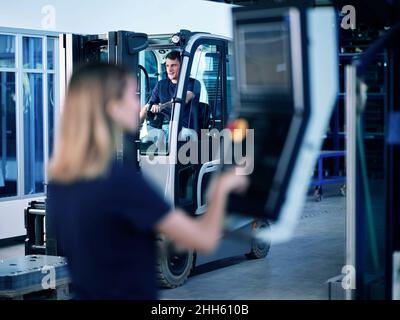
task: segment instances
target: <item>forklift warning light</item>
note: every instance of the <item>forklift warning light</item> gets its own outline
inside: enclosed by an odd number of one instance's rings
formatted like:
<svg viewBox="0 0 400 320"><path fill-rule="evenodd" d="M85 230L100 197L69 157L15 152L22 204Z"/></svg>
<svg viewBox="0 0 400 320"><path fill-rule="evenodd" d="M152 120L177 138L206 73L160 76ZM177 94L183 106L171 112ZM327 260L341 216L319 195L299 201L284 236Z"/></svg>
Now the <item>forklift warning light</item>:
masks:
<svg viewBox="0 0 400 320"><path fill-rule="evenodd" d="M228 124L227 128L231 131L232 137L233 142L236 143L243 141L247 134L247 130L249 129L249 125L247 121L242 118L240 118L235 120Z"/></svg>

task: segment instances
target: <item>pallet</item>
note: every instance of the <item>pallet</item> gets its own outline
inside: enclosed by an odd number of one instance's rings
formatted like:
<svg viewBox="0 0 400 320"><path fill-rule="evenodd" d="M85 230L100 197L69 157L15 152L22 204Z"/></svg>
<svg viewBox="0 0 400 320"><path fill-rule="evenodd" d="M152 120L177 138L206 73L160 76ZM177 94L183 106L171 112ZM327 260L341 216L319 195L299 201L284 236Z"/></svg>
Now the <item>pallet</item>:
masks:
<svg viewBox="0 0 400 320"><path fill-rule="evenodd" d="M0 299L15 300L38 299L49 299L64 300L69 299L69 289L70 279L66 260L62 257L41 255L29 255L22 257L0 260Z"/></svg>

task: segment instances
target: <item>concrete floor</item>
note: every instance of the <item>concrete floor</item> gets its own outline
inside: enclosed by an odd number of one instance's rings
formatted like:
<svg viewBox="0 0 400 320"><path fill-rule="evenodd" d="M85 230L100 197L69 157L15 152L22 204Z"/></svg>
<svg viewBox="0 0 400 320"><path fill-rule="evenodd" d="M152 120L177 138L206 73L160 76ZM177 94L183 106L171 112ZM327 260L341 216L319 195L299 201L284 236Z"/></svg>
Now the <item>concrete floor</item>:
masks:
<svg viewBox="0 0 400 320"><path fill-rule="evenodd" d="M15 257L24 256L25 252L25 249L23 244L14 244L16 245L11 245L7 247L0 247L0 260L3 259L11 258Z"/></svg>
<svg viewBox="0 0 400 320"><path fill-rule="evenodd" d="M184 286L173 289L161 290L160 295L162 299L320 299L328 299L328 291L326 281L330 278L340 274L345 260L345 198L338 195L338 187L330 187L325 193L322 202L314 202L312 196L308 199L294 236L289 242L276 245L272 244L270 252L266 258L259 260L248 260L243 256L236 256L197 267ZM2 259L24 255L24 244L18 244L0 249L0 259Z"/></svg>
<svg viewBox="0 0 400 320"><path fill-rule="evenodd" d="M338 188L330 188L324 195L322 202L314 202L311 196L306 204L300 221L293 238L289 242L272 246L269 254L266 258L259 260L247 260L243 255L211 263L198 267L184 286L178 288L161 290L161 299L319 299L328 299L328 290L326 281L330 278L340 274L345 260L345 198L338 195Z"/></svg>

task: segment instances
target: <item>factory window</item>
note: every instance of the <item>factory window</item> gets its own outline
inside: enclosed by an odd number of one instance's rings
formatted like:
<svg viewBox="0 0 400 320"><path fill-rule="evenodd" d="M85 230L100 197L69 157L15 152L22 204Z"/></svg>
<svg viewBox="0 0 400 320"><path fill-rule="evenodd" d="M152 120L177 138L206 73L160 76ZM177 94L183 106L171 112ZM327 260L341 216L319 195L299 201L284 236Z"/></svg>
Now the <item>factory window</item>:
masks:
<svg viewBox="0 0 400 320"><path fill-rule="evenodd" d="M47 76L47 96L48 112L47 116L48 118L48 138L49 136L48 143L49 157L51 157L53 151L54 133L55 126L54 125L54 119L56 111L55 94L55 75L51 73L50 72Z"/></svg>
<svg viewBox="0 0 400 320"><path fill-rule="evenodd" d="M54 119L57 107L55 91L58 38L42 35L0 34L0 100L1 106L0 141L0 198L33 195L44 193L44 184L46 179L45 168L48 158L52 151L54 131Z"/></svg>
<svg viewBox="0 0 400 320"><path fill-rule="evenodd" d="M1 157L0 170L0 197L9 196L15 196L17 193L17 177L16 154L16 124L15 101L15 73L11 72L0 72L0 91L1 111L0 134L1 144L0 153Z"/></svg>
<svg viewBox="0 0 400 320"><path fill-rule="evenodd" d="M56 43L54 38L47 38L47 69L50 70L54 70L55 60L55 43Z"/></svg>
<svg viewBox="0 0 400 320"><path fill-rule="evenodd" d="M43 56L42 45L43 39L34 37L23 37L23 72L22 76L23 92L23 113L24 135L24 194L31 194L44 192L44 184L43 167L44 163L43 128Z"/></svg>
<svg viewBox="0 0 400 320"><path fill-rule="evenodd" d="M15 53L15 36L0 34L0 106L1 110L0 129L0 180L0 197L17 196L17 176L16 153L16 98L15 94L16 90Z"/></svg>
<svg viewBox="0 0 400 320"><path fill-rule="evenodd" d="M23 73L23 112L24 134L24 158L25 194L33 194L44 191L44 187L43 166L44 162L43 137L43 75L40 73Z"/></svg>
<svg viewBox="0 0 400 320"><path fill-rule="evenodd" d="M15 36L7 35L1 35L0 33L0 68L14 68L15 66Z"/></svg>
<svg viewBox="0 0 400 320"><path fill-rule="evenodd" d="M23 68L28 69L40 70L41 69L43 65L42 44L42 38L30 37L23 37Z"/></svg>
<svg viewBox="0 0 400 320"><path fill-rule="evenodd" d="M47 112L48 122L48 138L49 136L48 142L49 158L52 154L53 149L54 133L54 121L56 104L55 101L55 76L54 72L55 68L56 39L47 37L47 104L48 108Z"/></svg>

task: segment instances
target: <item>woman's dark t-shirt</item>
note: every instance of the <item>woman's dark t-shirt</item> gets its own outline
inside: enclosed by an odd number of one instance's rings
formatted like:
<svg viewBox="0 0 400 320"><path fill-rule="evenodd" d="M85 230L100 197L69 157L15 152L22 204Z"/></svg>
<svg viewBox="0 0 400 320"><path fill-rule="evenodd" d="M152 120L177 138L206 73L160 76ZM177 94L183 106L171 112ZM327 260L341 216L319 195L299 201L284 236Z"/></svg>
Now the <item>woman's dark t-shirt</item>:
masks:
<svg viewBox="0 0 400 320"><path fill-rule="evenodd" d="M156 299L156 278L155 267L156 261L155 224L171 209L166 203L132 167L114 164L108 175L104 177L67 184L50 183L48 187L48 214L54 215L54 225L57 236L58 245L68 260L75 298L80 299Z"/></svg>

